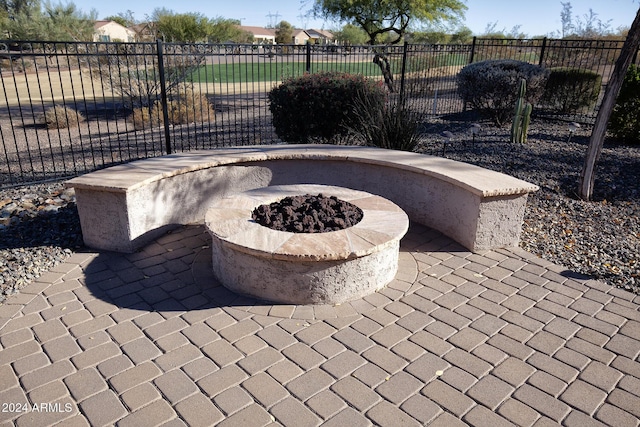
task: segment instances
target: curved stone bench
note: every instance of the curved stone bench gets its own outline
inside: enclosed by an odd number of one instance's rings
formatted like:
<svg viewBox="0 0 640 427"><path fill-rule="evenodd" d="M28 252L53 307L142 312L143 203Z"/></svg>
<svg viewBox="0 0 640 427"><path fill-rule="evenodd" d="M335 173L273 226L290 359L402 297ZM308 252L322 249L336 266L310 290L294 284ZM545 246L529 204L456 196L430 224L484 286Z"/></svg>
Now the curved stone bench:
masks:
<svg viewBox="0 0 640 427"><path fill-rule="evenodd" d="M203 222L207 210L214 201L232 194L271 185L306 184L324 184L361 190L387 198L401 207L411 220L438 230L472 251L518 246L528 193L538 190L538 186L504 174L468 164L434 156L369 147L318 145L268 145L216 149L175 154L136 161L89 173L70 180L66 185L75 188L84 241L86 245L97 249L132 252L176 225Z"/></svg>

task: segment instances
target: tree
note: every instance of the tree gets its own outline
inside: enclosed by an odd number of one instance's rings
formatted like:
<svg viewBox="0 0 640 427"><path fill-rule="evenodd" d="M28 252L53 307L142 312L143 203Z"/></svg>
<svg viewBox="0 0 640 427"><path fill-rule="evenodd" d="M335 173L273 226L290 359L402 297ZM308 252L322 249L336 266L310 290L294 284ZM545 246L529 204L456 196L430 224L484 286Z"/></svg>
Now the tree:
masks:
<svg viewBox="0 0 640 427"><path fill-rule="evenodd" d="M278 23L275 28L275 42L279 44L291 44L293 40L293 33L294 29L292 25L286 21L283 20Z"/></svg>
<svg viewBox="0 0 640 427"><path fill-rule="evenodd" d="M253 34L250 33L241 29L239 20L222 18L223 17L218 17L211 20L211 28L208 36L209 42L216 43L231 41L238 43L249 43L253 41Z"/></svg>
<svg viewBox="0 0 640 427"><path fill-rule="evenodd" d="M22 14L28 14L40 11L40 0L0 0L0 17L4 17L10 19L14 19L17 15Z"/></svg>
<svg viewBox="0 0 640 427"><path fill-rule="evenodd" d="M97 16L97 12L93 11L88 14L84 13L80 10L72 3L65 4L61 3L55 4L45 3L45 16L48 18L46 24L48 40L65 41L89 41L93 40L94 24Z"/></svg>
<svg viewBox="0 0 640 427"><path fill-rule="evenodd" d="M570 2L561 2L562 10L560 15L561 21L561 38L570 37L595 38L612 33L611 26L611 20L603 21L597 17L600 15L591 9L581 17L574 17L572 13L572 6Z"/></svg>
<svg viewBox="0 0 640 427"><path fill-rule="evenodd" d="M116 15L109 16L104 18L104 20L113 21L123 26L128 28L133 26L138 23L134 16L134 13L130 10L128 10L124 13L119 13Z"/></svg>
<svg viewBox="0 0 640 427"><path fill-rule="evenodd" d="M561 32L561 37L564 38L572 31L574 27L573 23L572 6L570 2L561 2L562 7L561 16L561 23L562 27Z"/></svg>
<svg viewBox="0 0 640 427"><path fill-rule="evenodd" d="M361 28L352 24L346 24L340 29L332 31L337 41L342 44L349 45L361 45L365 44L368 40L368 36L365 31Z"/></svg>
<svg viewBox="0 0 640 427"><path fill-rule="evenodd" d="M41 5L39 0L0 0L0 34L9 39L35 40L39 39L44 33L42 18Z"/></svg>
<svg viewBox="0 0 640 427"><path fill-rule="evenodd" d="M448 44L450 37L445 31L439 30L429 30L427 31L416 31L407 33L407 40L412 43L421 44Z"/></svg>
<svg viewBox="0 0 640 427"><path fill-rule="evenodd" d="M473 38L473 33L471 29L465 26L461 26L456 32L454 32L451 36L449 43L454 44L469 44Z"/></svg>
<svg viewBox="0 0 640 427"><path fill-rule="evenodd" d="M15 40L77 41L91 41L94 32L93 25L97 15L95 11L85 14L72 3L62 4L64 3L53 4L46 1L43 12L39 1L29 0L22 0L4 1L0 0L0 10L4 11L6 18L0 21L0 33L5 33L7 38Z"/></svg>
<svg viewBox="0 0 640 427"><path fill-rule="evenodd" d="M209 19L205 16L199 13L189 13L177 14L164 8L153 11L152 19L156 24L158 33L167 41L172 42L180 42L193 43L205 40L212 30L212 25Z"/></svg>
<svg viewBox="0 0 640 427"><path fill-rule="evenodd" d="M614 70L605 91L604 97L596 117L596 120L590 137L588 149L580 179L579 196L584 200L590 200L593 194L593 189L595 181L595 176L594 172L595 166L601 154L608 123L625 76L635 54L640 46L640 8L632 24L619 56L615 64Z"/></svg>
<svg viewBox="0 0 640 427"><path fill-rule="evenodd" d="M434 22L450 20L457 20L467 8L461 0L325 0L314 0L312 11L315 17L322 17L337 20L359 26L366 32L369 38L368 43L374 45L385 35L391 35L390 44L399 43L413 21L422 22Z"/></svg>

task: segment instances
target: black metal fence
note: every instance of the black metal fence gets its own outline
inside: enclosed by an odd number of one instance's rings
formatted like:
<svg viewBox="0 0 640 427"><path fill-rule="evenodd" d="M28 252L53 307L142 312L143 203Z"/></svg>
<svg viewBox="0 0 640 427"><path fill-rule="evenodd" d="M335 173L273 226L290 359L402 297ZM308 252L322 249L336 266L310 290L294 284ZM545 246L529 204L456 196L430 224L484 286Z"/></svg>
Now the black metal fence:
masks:
<svg viewBox="0 0 640 427"><path fill-rule="evenodd" d="M618 40L474 39L470 45L423 45L379 46L194 44L27 42L0 41L0 139L0 187L72 176L114 164L173 152L233 145L270 144L279 142L272 126L267 99L269 90L286 78L326 70L360 73L375 79L383 79L381 68L372 61L376 55L383 54L388 61L393 79L393 94L428 121L463 111L465 107L457 95L456 74L468 63L489 59L518 59L550 67L576 67L595 71L602 76L603 88L607 83L623 42ZM598 105L586 111L579 111L567 120L591 121L597 111ZM74 120L77 111L84 119L79 125L65 128L46 125Z"/></svg>

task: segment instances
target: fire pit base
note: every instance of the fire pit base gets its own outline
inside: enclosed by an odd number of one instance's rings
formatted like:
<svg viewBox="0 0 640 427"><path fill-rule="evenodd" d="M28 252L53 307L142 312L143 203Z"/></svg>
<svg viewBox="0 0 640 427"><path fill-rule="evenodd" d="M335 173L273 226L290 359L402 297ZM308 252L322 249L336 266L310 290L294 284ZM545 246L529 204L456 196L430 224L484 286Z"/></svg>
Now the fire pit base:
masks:
<svg viewBox="0 0 640 427"><path fill-rule="evenodd" d="M400 240L408 229L408 217L398 206L386 199L365 192L338 187L310 184L266 187L220 199L208 211L205 220L206 226L212 236L212 262L214 275L226 287L235 292L274 302L293 304L336 304L363 297L380 289L393 280L397 271ZM296 233L274 230L260 225L251 219L251 212L258 205L271 203L288 196L320 193L333 196L358 206L364 213L361 222L343 230L321 233Z"/></svg>

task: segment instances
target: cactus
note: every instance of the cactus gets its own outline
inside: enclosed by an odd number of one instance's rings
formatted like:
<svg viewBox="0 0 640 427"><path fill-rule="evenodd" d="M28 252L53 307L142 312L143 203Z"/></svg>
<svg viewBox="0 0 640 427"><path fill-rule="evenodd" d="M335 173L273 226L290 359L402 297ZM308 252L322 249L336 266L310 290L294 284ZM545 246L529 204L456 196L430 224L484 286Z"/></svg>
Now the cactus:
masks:
<svg viewBox="0 0 640 427"><path fill-rule="evenodd" d="M526 89L526 80L521 78L519 89L518 98L515 105L513 121L511 131L511 142L526 143L527 139L527 134L533 108L531 104L525 101Z"/></svg>

